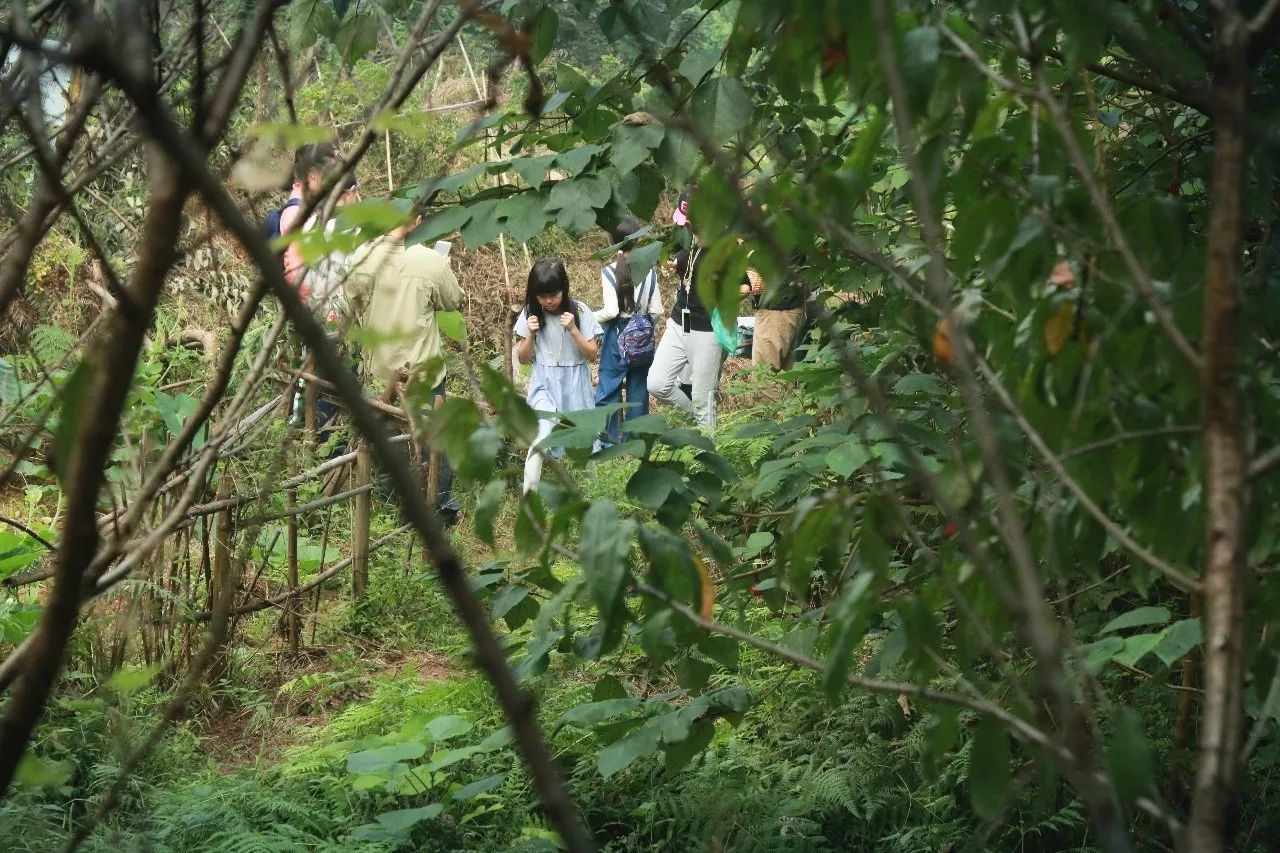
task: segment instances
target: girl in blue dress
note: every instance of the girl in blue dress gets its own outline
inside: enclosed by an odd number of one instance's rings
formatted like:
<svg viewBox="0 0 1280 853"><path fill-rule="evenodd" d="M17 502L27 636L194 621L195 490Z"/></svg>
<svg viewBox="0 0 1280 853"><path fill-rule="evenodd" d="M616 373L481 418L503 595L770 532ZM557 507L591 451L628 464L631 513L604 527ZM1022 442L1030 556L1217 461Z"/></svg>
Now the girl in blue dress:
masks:
<svg viewBox="0 0 1280 853"><path fill-rule="evenodd" d="M589 363L597 359L604 332L591 310L584 304L571 297L567 270L560 259L544 259L536 262L529 273L526 291L526 306L515 322L514 333L518 339L516 352L520 362L533 365L526 401L540 414L537 439L530 448L525 465L523 490L526 494L539 484L546 449L541 446L554 427L556 419L546 415L589 409L595 406Z"/></svg>

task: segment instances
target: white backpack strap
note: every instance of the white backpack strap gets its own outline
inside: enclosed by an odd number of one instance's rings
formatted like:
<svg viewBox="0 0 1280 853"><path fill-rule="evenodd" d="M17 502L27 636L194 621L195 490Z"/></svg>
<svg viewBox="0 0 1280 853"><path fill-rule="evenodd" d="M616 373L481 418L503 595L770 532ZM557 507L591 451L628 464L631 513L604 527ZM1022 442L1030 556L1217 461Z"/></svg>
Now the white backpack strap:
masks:
<svg viewBox="0 0 1280 853"><path fill-rule="evenodd" d="M656 271L652 268L646 276L644 281L641 287L640 296L636 301L636 309L635 313L648 315L650 314L649 307L653 293L653 286L656 285Z"/></svg>

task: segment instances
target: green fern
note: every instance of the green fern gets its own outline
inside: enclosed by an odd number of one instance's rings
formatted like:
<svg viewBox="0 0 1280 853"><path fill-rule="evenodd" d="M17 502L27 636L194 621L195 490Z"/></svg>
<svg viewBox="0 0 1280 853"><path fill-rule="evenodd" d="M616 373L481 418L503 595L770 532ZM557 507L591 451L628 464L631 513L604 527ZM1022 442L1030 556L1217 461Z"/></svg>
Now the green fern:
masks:
<svg viewBox="0 0 1280 853"><path fill-rule="evenodd" d="M31 341L32 349L39 361L47 368L51 368L61 360L72 348L75 344L75 337L69 332L61 327L41 324L36 326L32 333Z"/></svg>

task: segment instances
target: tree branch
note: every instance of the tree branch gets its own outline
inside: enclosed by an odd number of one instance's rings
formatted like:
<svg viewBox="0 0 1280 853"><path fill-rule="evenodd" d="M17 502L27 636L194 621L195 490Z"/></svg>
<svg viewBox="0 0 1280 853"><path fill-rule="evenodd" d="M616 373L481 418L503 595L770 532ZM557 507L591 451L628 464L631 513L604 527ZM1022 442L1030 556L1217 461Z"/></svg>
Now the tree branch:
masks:
<svg viewBox="0 0 1280 853"><path fill-rule="evenodd" d="M4 515L0 515L0 522L8 525L26 534L33 539L34 539L49 551L57 551L56 546L51 543L41 535L31 528L23 523L17 520Z"/></svg>
<svg viewBox="0 0 1280 853"><path fill-rule="evenodd" d="M492 684L548 814L570 850L594 850L596 845L580 823L557 772L554 761L535 719L533 699L518 687L501 646L456 554L427 503L403 452L389 442L382 420L363 401L362 392L354 376L296 292L286 281L278 259L256 227L245 218L220 181L206 168L201 150L182 134L164 106L126 70L114 66L103 53L104 44L93 40L86 45L85 58L113 76L128 97L135 102L151 136L177 161L184 177L192 181L207 204L252 257L305 342L312 348L322 373L335 383L339 395L348 405L355 427L367 440L400 499L405 516L424 543L428 555L459 616L472 638L476 660ZM479 4L459 15L438 40L427 66L436 60L448 42L474 11L492 4ZM410 87L401 89L399 101L408 95ZM426 71L420 67L414 81ZM343 163L348 170L354 160ZM364 151L358 145L355 156Z"/></svg>
<svg viewBox="0 0 1280 853"><path fill-rule="evenodd" d="M136 310L115 313L112 331L97 358L81 363L87 385L69 458L62 462L67 499L66 514L55 568L54 585L35 632L23 675L15 686L0 723L0 795L7 790L61 667L66 644L77 622L82 580L99 547L95 510L105 471L141 347L165 279L176 258L176 247L187 188L167 158L156 157L152 167L152 199L147 221L145 249L134 272L129 291Z"/></svg>

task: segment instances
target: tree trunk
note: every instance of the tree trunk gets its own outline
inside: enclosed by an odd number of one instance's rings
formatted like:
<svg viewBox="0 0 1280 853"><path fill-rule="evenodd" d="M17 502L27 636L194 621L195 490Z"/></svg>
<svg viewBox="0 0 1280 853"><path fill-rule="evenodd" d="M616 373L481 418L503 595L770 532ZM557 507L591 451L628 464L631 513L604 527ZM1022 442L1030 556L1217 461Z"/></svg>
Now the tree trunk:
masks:
<svg viewBox="0 0 1280 853"><path fill-rule="evenodd" d="M1204 664L1203 669L1204 702L1199 732L1198 765L1184 847L1202 853L1230 850L1237 793L1243 723L1244 530L1247 464L1238 390L1240 362L1239 330L1244 177L1248 159L1245 127L1248 77L1244 22L1237 12L1224 15L1219 27L1219 64L1215 74L1215 153L1210 187L1212 207L1203 309L1203 364L1201 378L1201 416L1204 442L1205 552L1203 587Z"/></svg>
<svg viewBox="0 0 1280 853"><path fill-rule="evenodd" d="M212 580L209 591L209 609L215 615L211 621L225 621L234 595L232 537L233 518L231 506L220 511L216 517L215 528ZM207 674L211 683L223 680L229 674L229 663L224 644L212 649ZM226 500L231 491L231 478L224 472L217 494L219 500Z"/></svg>

